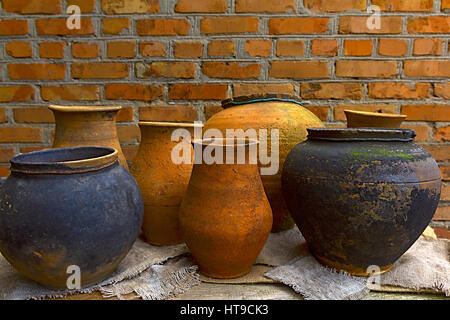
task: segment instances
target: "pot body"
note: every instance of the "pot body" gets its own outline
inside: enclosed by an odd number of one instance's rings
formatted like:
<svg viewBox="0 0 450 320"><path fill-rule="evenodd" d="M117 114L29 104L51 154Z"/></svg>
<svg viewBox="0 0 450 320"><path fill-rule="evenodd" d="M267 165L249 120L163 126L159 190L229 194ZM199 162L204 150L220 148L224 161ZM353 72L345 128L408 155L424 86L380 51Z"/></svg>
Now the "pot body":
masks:
<svg viewBox="0 0 450 320"><path fill-rule="evenodd" d="M292 215L307 242L312 253L322 264L360 276L366 276L368 266L378 265L381 272L385 272L418 238L432 219L439 201L441 184L440 172L436 163L429 153L411 141L415 134L412 130L340 129L310 129L310 138L293 149L286 160L283 172L283 191Z"/></svg>
<svg viewBox="0 0 450 320"><path fill-rule="evenodd" d="M118 111L122 108L119 106L85 106L77 107L55 106L48 107L54 112L55 120L56 124L53 148L81 147L86 146L111 147L118 150L119 163L128 170L128 165L120 145L117 133L116 124L116 118Z"/></svg>
<svg viewBox="0 0 450 320"><path fill-rule="evenodd" d="M140 191L135 181L128 171L118 164L116 155L115 163L96 165L92 167L76 162L66 166L49 163L44 170L31 168L31 171L23 170L16 172L13 164L11 174L0 187L0 250L4 257L24 276L48 287L67 288L68 267L74 265L80 268L82 286L88 286L103 280L113 272L131 248L139 233L143 215L143 206ZM68 160L80 158L78 150L102 149L106 148L69 148L67 149L54 149L22 155L31 158L39 159L43 154L45 159L58 159L63 151L69 154Z"/></svg>
<svg viewBox="0 0 450 320"><path fill-rule="evenodd" d="M267 199L256 164L217 164L195 163L185 198L180 208L179 218L183 237L202 273L212 278L235 278L248 273L264 245L272 227L272 215L270 205Z"/></svg>
<svg viewBox="0 0 450 320"><path fill-rule="evenodd" d="M141 143L137 154L130 169L138 184L143 195L144 207L144 219L142 228L146 241L155 245L175 245L183 242L179 228L178 215L179 206L185 194L192 170L194 156L190 138L193 134L194 124L150 122L140 122L141 136ZM171 141L172 132L178 129L185 129L189 135L179 141ZM179 163L172 161L172 152L176 152L176 155L186 156L186 162ZM188 154L184 155L183 151L177 152L184 149Z"/></svg>
<svg viewBox="0 0 450 320"><path fill-rule="evenodd" d="M254 138L260 140L260 129L267 129L267 152L270 156L271 152L272 136L271 129L279 129L279 156L276 160L278 169L274 174L266 175L261 175L264 188L272 209L273 217L273 223L272 232L277 232L289 229L295 225L290 215L284 199L282 195L281 182L281 174L284 162L290 150L297 144L302 141L306 140L307 133L306 128L311 127L323 127L322 122L311 112L294 100L278 98L267 97L234 98L236 100L223 102L225 109L214 115L205 123L204 132L210 129L219 129L225 137L227 129L241 129L245 131L251 129L256 130L257 136ZM268 165L263 165L259 160L259 168L268 167ZM260 142L259 148L263 147Z"/></svg>

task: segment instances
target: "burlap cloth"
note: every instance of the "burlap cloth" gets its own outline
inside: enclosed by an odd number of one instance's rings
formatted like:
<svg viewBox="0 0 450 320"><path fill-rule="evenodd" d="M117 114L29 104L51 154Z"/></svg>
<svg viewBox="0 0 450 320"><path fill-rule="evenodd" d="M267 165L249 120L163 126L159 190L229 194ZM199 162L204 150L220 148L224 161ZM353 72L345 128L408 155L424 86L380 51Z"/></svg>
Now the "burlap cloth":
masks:
<svg viewBox="0 0 450 320"><path fill-rule="evenodd" d="M449 241L420 238L394 265L391 271L381 276L375 284L369 282L367 278L355 277L323 267L309 253L304 239L298 228L287 231L271 235L250 273L237 279L212 279L198 274L197 267L187 254L188 250L185 245L162 247L151 246L138 239L130 252L115 272L112 277L94 286L80 290L62 291L50 290L23 278L0 255L0 299L39 299L49 297L62 297L72 294L100 291L104 297L119 297L133 292L145 299L165 299L185 292L201 282L239 284L266 283L284 283L307 299L361 299L371 290L410 292L420 291L449 293L450 285Z"/></svg>

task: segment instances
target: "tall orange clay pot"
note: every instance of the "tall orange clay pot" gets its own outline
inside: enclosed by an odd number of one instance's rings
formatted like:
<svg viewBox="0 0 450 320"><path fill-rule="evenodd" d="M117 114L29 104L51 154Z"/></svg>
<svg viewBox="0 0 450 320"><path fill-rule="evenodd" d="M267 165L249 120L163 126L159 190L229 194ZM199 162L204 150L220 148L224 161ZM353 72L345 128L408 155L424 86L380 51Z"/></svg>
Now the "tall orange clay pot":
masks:
<svg viewBox="0 0 450 320"><path fill-rule="evenodd" d="M88 146L105 147L110 147L118 150L118 155L119 163L128 170L128 165L119 143L116 126L116 118L118 111L122 108L119 106L60 106L52 105L48 108L53 111L55 117L56 127L53 148L78 147Z"/></svg>
<svg viewBox="0 0 450 320"><path fill-rule="evenodd" d="M192 170L194 154L191 142L196 125L201 132L202 124L166 122L139 122L141 133L141 143L137 154L130 169L141 190L144 203L144 219L142 227L143 233L147 242L156 245L175 245L183 242L179 228L178 217L178 210L186 191ZM176 129L184 129L187 135L178 141L172 141L172 135ZM173 161L172 156L173 151L175 156L186 156L186 162ZM186 154L179 150L186 150Z"/></svg>
<svg viewBox="0 0 450 320"><path fill-rule="evenodd" d="M295 224L291 217L285 201L282 195L281 182L281 174L285 159L293 147L307 138L307 127L325 127L320 119L307 109L301 106L299 97L284 95L266 95L262 96L247 96L224 100L222 104L224 110L212 116L204 125L204 132L210 129L219 129L225 137L227 129L240 129L245 130L254 129L258 135L255 139L260 140L260 147L263 146L260 135L260 129L267 129L267 142L269 155L272 142L272 129L278 129L279 135L279 154L278 171L274 174L262 175L262 181L273 212L273 223L272 232L278 232L292 228ZM259 167L266 167L259 161Z"/></svg>
<svg viewBox="0 0 450 320"><path fill-rule="evenodd" d="M194 143L195 155L196 159L186 195L181 205L179 215L181 229L184 239L200 269L204 275L215 278L234 278L247 274L251 268L269 236L272 225L272 212L263 187L257 164L250 164L248 160L243 164L237 164L236 159L230 164L225 163L221 164L215 163L209 164L205 161L198 163L199 153L205 153L207 148L214 147L223 150L223 158L229 150L238 151L232 142L228 144L222 140L203 140ZM241 144L247 154L251 145L258 141L250 141Z"/></svg>

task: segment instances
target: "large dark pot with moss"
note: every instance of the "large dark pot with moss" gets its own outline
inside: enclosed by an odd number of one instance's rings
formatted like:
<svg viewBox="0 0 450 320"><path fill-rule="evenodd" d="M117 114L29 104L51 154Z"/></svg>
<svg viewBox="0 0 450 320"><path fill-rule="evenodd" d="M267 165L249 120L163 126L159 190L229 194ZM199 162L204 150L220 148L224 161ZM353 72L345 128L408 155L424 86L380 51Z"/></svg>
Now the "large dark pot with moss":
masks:
<svg viewBox="0 0 450 320"><path fill-rule="evenodd" d="M131 248L139 233L143 217L143 206L141 194L135 180L118 162L118 153L116 149L99 147L80 147L46 150L19 155L11 160L11 175L0 185L0 252L21 274L43 285L58 288L65 288L68 278L77 269L69 266L78 266L81 273L81 285L86 286L103 280L112 273Z"/></svg>
<svg viewBox="0 0 450 320"><path fill-rule="evenodd" d="M416 241L432 219L439 201L441 186L440 171L435 161L429 153L413 142L415 131L406 129L344 129L310 128L307 141L299 144L291 151L286 160L282 175L283 192L292 216L305 238L313 255L323 264L355 275L366 276L368 266L379 265L381 273L388 271L393 263Z"/></svg>

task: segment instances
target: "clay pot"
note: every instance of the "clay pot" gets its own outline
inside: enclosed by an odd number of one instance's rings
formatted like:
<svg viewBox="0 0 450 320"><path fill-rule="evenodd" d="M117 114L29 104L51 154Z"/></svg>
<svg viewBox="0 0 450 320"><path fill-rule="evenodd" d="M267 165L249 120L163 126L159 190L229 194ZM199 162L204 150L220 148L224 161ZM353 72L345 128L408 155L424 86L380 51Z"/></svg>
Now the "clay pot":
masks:
<svg viewBox="0 0 450 320"><path fill-rule="evenodd" d="M257 141L237 142L217 139L194 142L195 155L196 159L186 195L181 205L179 216L181 229L184 239L200 269L200 272L209 277L218 278L235 278L248 273L266 242L272 226L272 215L270 205L265 194L255 159L255 164L250 164L248 160L249 148L256 147ZM227 164L224 159L222 164L215 163L209 164L205 160L200 163L197 159L198 155L206 152L208 148L217 148L215 152L223 152L223 159L227 154L235 153L231 158L233 164ZM242 147L246 155L245 164L237 164L236 156Z"/></svg>
<svg viewBox="0 0 450 320"><path fill-rule="evenodd" d="M48 108L54 112L56 124L53 148L78 147L87 146L110 147L118 150L119 163L128 170L128 165L121 149L117 134L116 123L116 118L117 112L122 108L119 106L58 106L52 105Z"/></svg>
<svg viewBox="0 0 450 320"><path fill-rule="evenodd" d="M267 95L263 96L240 97L223 101L222 105L226 109L214 115L205 123L204 132L210 129L216 129L220 130L225 138L227 129L240 129L244 130L255 129L258 135L252 138L260 140L259 129L267 129L268 140L267 138L268 154L270 155L271 142L272 140L271 129L279 129L279 148L278 171L274 174L261 176L265 191L270 202L273 214L273 223L272 232L277 232L289 229L295 225L290 215L281 191L281 171L286 157L290 150L298 143L305 140L307 135L306 127L319 127L323 126L322 122L311 112L300 105L299 98L288 96ZM259 161L260 169L269 165L264 165Z"/></svg>
<svg viewBox="0 0 450 320"><path fill-rule="evenodd" d="M130 169L140 187L144 202L144 220L142 228L146 241L155 245L171 245L178 244L183 242L179 228L178 217L178 210L186 191L192 170L194 155L191 143L191 138L194 134L194 127L197 126L201 132L202 125L191 123L153 122L139 122L141 133L141 142L138 152ZM173 163L172 158L172 152L177 147L189 151L185 163ZM184 129L189 136L179 142L171 140L172 133L178 129Z"/></svg>
<svg viewBox="0 0 450 320"><path fill-rule="evenodd" d="M19 155L11 159L11 175L0 185L0 252L22 275L43 285L56 288L66 288L68 277L68 267L74 265L80 267L82 287L102 281L112 273L131 248L139 233L143 215L143 206L140 191L133 177L119 164L117 150L110 148L82 147L74 148L53 149Z"/></svg>
<svg viewBox="0 0 450 320"><path fill-rule="evenodd" d="M372 265L379 266L381 272L387 272L393 263L416 241L432 219L439 201L441 186L440 171L435 161L429 153L413 142L415 134L412 129L338 129L310 128L308 140L296 146L287 157L282 175L283 191L292 215L308 244L314 256L324 265L359 276L366 276L368 267Z"/></svg>
<svg viewBox="0 0 450 320"><path fill-rule="evenodd" d="M363 128L361 127L373 128L379 127L380 128L400 128L401 123L406 119L406 115L396 114L383 113L379 112L370 112L350 110L344 110L347 120L347 128Z"/></svg>

